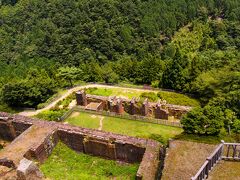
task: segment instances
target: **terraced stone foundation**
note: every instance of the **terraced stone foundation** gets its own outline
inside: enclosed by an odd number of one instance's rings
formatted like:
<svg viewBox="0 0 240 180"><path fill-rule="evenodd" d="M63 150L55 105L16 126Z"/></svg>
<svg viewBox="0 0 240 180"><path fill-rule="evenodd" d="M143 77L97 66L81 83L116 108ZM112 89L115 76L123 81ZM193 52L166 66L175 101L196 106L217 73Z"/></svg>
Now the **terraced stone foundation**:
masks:
<svg viewBox="0 0 240 180"><path fill-rule="evenodd" d="M73 126L54 122L48 122L17 115L12 115L5 113L0 113L2 121L0 124L0 134L0 138L7 139L14 139L13 142L0 151L0 161L11 162L11 166L7 167L5 163L0 164L0 175L1 179L6 179L10 177L13 179L33 179L31 178L39 179L43 178L37 166L34 166L31 161L36 160L40 163L44 163L60 140L62 142L75 151L97 156L108 159L121 161L131 163L141 163L136 177L138 179L155 179L159 174L159 168L163 162L159 160L164 156L162 145L156 141L132 137L121 135L83 128ZM27 169L20 168L24 165L22 163L28 164Z"/></svg>

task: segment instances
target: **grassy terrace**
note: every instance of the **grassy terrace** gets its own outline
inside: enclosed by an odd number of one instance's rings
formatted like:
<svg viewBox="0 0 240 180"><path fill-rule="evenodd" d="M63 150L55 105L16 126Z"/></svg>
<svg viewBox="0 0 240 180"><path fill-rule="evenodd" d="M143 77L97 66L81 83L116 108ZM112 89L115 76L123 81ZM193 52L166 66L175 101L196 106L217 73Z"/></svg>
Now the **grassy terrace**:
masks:
<svg viewBox="0 0 240 180"><path fill-rule="evenodd" d="M86 93L88 94L104 96L116 96L128 98L130 99L134 97L140 97L143 92L152 92L148 90L144 90L128 89L127 90L122 88L88 88L90 89L86 89ZM197 100L186 95L173 92L163 91L154 91L154 92L157 96L157 92L161 98L166 100L169 104L183 105L190 106L198 106L200 105L198 101Z"/></svg>
<svg viewBox="0 0 240 180"><path fill-rule="evenodd" d="M106 160L98 157L95 157L80 153L76 153L76 152L70 149L63 143L58 143L58 144L53 151L51 155L44 164L40 166L41 171L42 171L47 179L58 180L66 179L69 180L79 180L77 179L85 180L89 179L93 180L106 179L122 179L126 180L130 179L134 179L138 169L139 164L119 164L118 162L110 160Z"/></svg>
<svg viewBox="0 0 240 180"><path fill-rule="evenodd" d="M165 143L168 139L173 137L182 133L182 129L180 128L161 125L137 121L117 118L113 117L109 117L105 116L95 115L83 112L74 112L70 117L66 119L66 122L73 125L89 128L98 129L106 131L132 136L146 138L151 138Z"/></svg>
<svg viewBox="0 0 240 180"><path fill-rule="evenodd" d="M210 173L210 175L209 179L212 180L225 180L232 179L239 180L240 178L240 163L236 161L220 161L213 169Z"/></svg>

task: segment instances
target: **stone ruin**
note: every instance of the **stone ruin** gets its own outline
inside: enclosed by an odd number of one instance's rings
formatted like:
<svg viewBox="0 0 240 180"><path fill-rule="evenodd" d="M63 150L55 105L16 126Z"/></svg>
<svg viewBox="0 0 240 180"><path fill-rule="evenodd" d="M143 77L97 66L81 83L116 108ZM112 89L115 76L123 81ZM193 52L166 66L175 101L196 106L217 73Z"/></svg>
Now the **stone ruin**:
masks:
<svg viewBox="0 0 240 180"><path fill-rule="evenodd" d="M173 118L180 119L185 114L189 111L190 111L192 107L167 104L165 100L156 102L158 103L149 102L146 98L143 103L140 103L136 98L132 98L131 100L123 98L111 97L99 96L86 94L84 90L80 91L76 92L77 105L79 106L83 106L85 109L90 110L94 110L94 108L89 108L89 106L97 106L96 103L101 104L101 108L95 108L96 111L101 111L103 110L112 112L118 114L124 114L124 112L126 112L131 115L147 116L156 118L157 119L163 119L168 120L170 115L175 117Z"/></svg>
<svg viewBox="0 0 240 180"><path fill-rule="evenodd" d="M116 160L129 163L140 163L140 165L136 175L136 179L143 179L152 180L157 179L161 174L161 168L163 165L163 158L165 154L165 150L161 144L153 140L144 139L132 137L83 128L55 122L49 122L17 115L11 115L6 113L0 112L0 138L12 141L12 142L0 151L0 179L22 180L43 179L43 175L34 161L38 161L40 163L44 163L60 140L62 142L75 151L85 153L90 155L102 157L107 159Z"/></svg>

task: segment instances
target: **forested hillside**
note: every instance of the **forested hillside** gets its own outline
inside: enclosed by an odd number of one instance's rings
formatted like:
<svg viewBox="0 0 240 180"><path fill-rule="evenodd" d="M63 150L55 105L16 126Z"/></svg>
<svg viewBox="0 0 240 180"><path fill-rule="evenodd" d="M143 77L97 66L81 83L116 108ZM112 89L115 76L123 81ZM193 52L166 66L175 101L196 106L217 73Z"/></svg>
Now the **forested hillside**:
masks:
<svg viewBox="0 0 240 180"><path fill-rule="evenodd" d="M240 42L240 1L236 0L110 0L18 0L0 0L0 77L2 110L5 106L18 107L35 107L49 98L54 92L57 87L69 86L78 81L115 83L125 81L140 84L151 84L155 87L167 88L194 94L199 98L203 106L210 107L210 111L219 111L213 108L219 107L224 117L228 111L231 123L235 117L240 117Z"/></svg>

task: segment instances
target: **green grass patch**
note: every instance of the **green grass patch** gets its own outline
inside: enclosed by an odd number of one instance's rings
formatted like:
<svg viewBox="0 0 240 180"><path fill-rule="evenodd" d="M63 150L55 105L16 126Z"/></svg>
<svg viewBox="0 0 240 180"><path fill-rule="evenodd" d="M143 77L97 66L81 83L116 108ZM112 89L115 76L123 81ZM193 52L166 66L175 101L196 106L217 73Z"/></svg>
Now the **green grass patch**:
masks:
<svg viewBox="0 0 240 180"><path fill-rule="evenodd" d="M190 106L200 106L200 105L199 101L193 98L183 94L173 92L163 91L153 91L145 90L145 92L142 90L129 89L125 89L118 87L120 88L91 88L85 89L86 93L89 94L103 96L115 96L124 97L130 99L131 99L134 97L139 98L137 97L147 98L151 101L157 102L157 100L162 99L166 100L168 102L166 103L172 104Z"/></svg>
<svg viewBox="0 0 240 180"><path fill-rule="evenodd" d="M88 88L84 91L86 91L86 94L96 95L101 96L111 96L113 93L112 89L106 88Z"/></svg>
<svg viewBox="0 0 240 180"><path fill-rule="evenodd" d="M162 99L164 99L168 102L166 103L179 105L192 106L196 106L194 107L200 106L200 102L197 100L193 98L186 95L174 92L161 91L157 93L158 97Z"/></svg>
<svg viewBox="0 0 240 180"><path fill-rule="evenodd" d="M168 126L161 125L150 123L131 120L124 119L113 117L103 116L82 112L74 112L70 117L65 120L70 124L82 127L97 129L100 127L100 119L103 118L102 122L103 122L102 130L109 132L119 133L120 134L138 137L145 138L149 138L157 140L165 144L169 138L172 138L182 133L183 130L180 128Z"/></svg>
<svg viewBox="0 0 240 180"><path fill-rule="evenodd" d="M64 144L60 142L54 149L51 155L44 164L40 166L41 170L47 178L57 180L67 179L69 180L71 179L76 180L78 179L85 180L92 179L90 180L109 179L134 179L138 169L139 164L128 164L120 165L117 161L107 160L97 157L95 157L81 153L77 153L69 148Z"/></svg>

